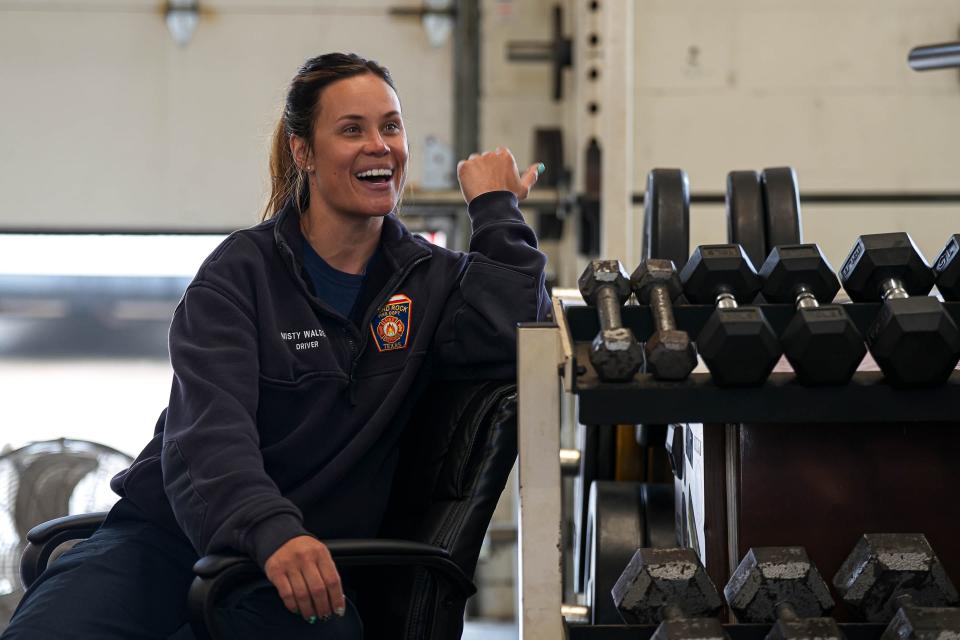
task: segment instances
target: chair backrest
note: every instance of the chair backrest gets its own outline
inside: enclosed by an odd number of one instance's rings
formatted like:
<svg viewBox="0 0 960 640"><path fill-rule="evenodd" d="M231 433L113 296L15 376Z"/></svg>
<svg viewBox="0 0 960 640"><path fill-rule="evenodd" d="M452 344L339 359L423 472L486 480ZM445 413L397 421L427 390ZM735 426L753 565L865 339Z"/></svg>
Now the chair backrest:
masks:
<svg viewBox="0 0 960 640"><path fill-rule="evenodd" d="M415 540L444 548L469 577L473 575L487 527L517 457L516 388L512 381L437 381L429 387L413 413L401 444L401 453L381 536ZM367 629L374 637L395 637L414 639L460 637L466 601L426 571L418 570L411 575L408 590L393 584L378 595L377 615L372 618L374 626L385 625L383 629ZM403 635L397 636L397 623L402 620Z"/></svg>

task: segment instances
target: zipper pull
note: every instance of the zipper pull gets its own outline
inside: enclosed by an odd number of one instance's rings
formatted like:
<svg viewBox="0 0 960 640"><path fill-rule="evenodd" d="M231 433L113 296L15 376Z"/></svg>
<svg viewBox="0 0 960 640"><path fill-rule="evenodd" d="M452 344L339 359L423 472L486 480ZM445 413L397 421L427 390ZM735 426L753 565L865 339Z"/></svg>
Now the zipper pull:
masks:
<svg viewBox="0 0 960 640"><path fill-rule="evenodd" d="M349 400L352 407L357 405L356 391L355 376L352 367L351 368L348 386L348 392Z"/></svg>

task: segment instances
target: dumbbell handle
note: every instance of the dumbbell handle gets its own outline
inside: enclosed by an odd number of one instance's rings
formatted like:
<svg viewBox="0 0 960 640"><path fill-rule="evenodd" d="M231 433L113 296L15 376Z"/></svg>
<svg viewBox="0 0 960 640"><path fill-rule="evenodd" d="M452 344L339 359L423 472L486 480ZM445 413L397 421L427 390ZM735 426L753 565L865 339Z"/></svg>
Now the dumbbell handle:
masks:
<svg viewBox="0 0 960 640"><path fill-rule="evenodd" d="M599 318L602 330L618 329L622 327L622 321L620 307L620 300L613 285L609 286L600 286L598 291L596 300Z"/></svg>
<svg viewBox="0 0 960 640"><path fill-rule="evenodd" d="M894 299L902 299L910 297L903 284L899 279L891 278L881 283L882 300Z"/></svg>
<svg viewBox="0 0 960 640"><path fill-rule="evenodd" d="M682 609L675 604L671 603L664 605L661 609L660 614L661 620L676 620L683 619L687 616Z"/></svg>
<svg viewBox="0 0 960 640"><path fill-rule="evenodd" d="M793 606L788 602L778 602L775 607L777 618L784 621L793 621L798 620L801 618L797 613Z"/></svg>
<svg viewBox="0 0 960 640"><path fill-rule="evenodd" d="M731 293L727 292L721 292L716 297L716 306L723 309L730 308L737 308L738 306L735 296Z"/></svg>
<svg viewBox="0 0 960 640"><path fill-rule="evenodd" d="M906 608L916 606L914 599L911 594L907 593L903 593L896 595L893 599L898 609L902 608Z"/></svg>
<svg viewBox="0 0 960 640"><path fill-rule="evenodd" d="M651 288L650 293L650 304L657 330L661 332L672 331L676 329L676 323L672 308L672 304L667 287L663 285L656 285Z"/></svg>
<svg viewBox="0 0 960 640"><path fill-rule="evenodd" d="M795 301L795 305L797 309L812 308L816 308L820 306L819 303L814 294L806 285L801 284L797 287L797 291Z"/></svg>

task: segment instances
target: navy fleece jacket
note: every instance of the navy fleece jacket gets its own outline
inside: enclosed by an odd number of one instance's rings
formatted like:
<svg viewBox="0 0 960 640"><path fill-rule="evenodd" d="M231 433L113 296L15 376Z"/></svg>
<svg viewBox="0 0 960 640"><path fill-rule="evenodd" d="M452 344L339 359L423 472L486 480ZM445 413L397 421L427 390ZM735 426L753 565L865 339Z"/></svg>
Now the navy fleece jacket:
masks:
<svg viewBox="0 0 960 640"><path fill-rule="evenodd" d="M512 192L491 192L473 199L468 208L473 227L469 253L441 249L409 233L393 214L384 218L379 259L368 273L352 319L343 317L313 295L305 279L298 216L290 204L274 218L255 227L233 233L205 261L177 307L170 331L170 352L174 373L170 402L156 425L155 436L131 466L112 480L112 489L135 503L161 526L184 532L200 555L232 549L250 554L261 566L283 543L298 535L313 535L321 539L375 536L383 515L398 454L397 442L412 406L429 376L441 373L511 372L515 363L516 323L544 318L549 304L544 285L545 256L538 250L534 233L523 221Z"/></svg>

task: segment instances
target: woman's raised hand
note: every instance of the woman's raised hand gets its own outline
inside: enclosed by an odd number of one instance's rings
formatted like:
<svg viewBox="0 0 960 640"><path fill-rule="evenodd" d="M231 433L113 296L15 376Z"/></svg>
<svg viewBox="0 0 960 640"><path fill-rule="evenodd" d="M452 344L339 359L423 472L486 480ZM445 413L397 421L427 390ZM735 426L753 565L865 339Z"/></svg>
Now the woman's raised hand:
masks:
<svg viewBox="0 0 960 640"><path fill-rule="evenodd" d="M315 622L317 618L326 618L333 614L343 616L346 604L339 575L329 551L323 543L311 536L298 536L286 542L266 560L264 569L267 577L276 588L286 607L292 612L300 615L309 622Z"/></svg>
<svg viewBox="0 0 960 640"><path fill-rule="evenodd" d="M543 169L540 163L532 164L521 176L512 153L504 147L498 147L496 150L479 154L471 154L467 160L460 161L456 167L462 193L468 204L478 196L491 191L511 191L521 200L526 198Z"/></svg>

